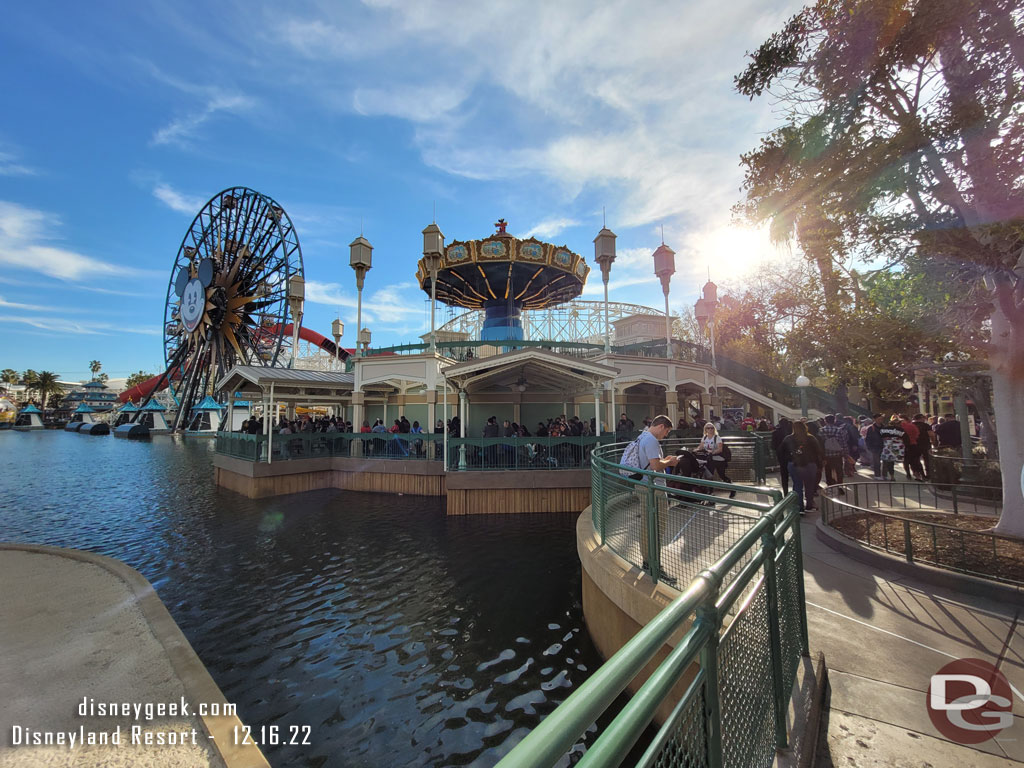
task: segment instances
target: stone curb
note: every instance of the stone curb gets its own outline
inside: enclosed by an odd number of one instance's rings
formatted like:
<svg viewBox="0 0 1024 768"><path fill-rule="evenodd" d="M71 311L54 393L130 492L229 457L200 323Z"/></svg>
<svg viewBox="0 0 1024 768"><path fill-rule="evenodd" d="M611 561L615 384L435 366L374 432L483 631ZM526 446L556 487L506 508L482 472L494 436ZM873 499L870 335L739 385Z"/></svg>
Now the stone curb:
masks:
<svg viewBox="0 0 1024 768"><path fill-rule="evenodd" d="M873 567L886 569L944 588L965 594L1024 606L1024 588L963 574L920 563L910 564L903 558L869 548L839 533L828 526L819 518L815 524L817 539L836 551Z"/></svg>
<svg viewBox="0 0 1024 768"><path fill-rule="evenodd" d="M0 543L0 551L17 551L63 557L102 568L126 584L134 597L134 603L142 613L155 637L163 648L174 671L182 683L189 701L211 704L228 704L227 700L149 582L139 572L118 560L86 551L41 545ZM243 726L238 716L197 716L211 739L214 750L221 758L227 768L270 768L269 763L255 744L235 745L233 728Z"/></svg>

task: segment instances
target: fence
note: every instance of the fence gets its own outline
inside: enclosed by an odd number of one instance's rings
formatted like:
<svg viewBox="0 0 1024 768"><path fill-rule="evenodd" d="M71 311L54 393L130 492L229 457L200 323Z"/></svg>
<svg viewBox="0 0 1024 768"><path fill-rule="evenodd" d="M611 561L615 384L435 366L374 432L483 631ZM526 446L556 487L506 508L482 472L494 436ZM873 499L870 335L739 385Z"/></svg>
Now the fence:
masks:
<svg viewBox="0 0 1024 768"><path fill-rule="evenodd" d="M908 563L924 563L935 567L1013 584L1024 584L1024 542L985 531L994 524L1000 512L1000 505L991 499L1000 489L984 486L938 485L915 483L852 483L830 487L822 494L821 507L823 522L848 538L876 549L903 556Z"/></svg>
<svg viewBox="0 0 1024 768"><path fill-rule="evenodd" d="M597 448L592 455L593 498L592 515L603 544L634 562L644 536L634 523L639 512L653 538L650 551L652 576L658 578L659 513L676 507L692 517L675 538L693 539L695 559L681 594L498 763L501 768L541 768L557 764L676 631L689 627L674 649L583 755L578 767L618 766L635 745L674 685L688 681L685 693L643 753L638 766L732 768L767 768L788 741L786 711L801 656L808 654L798 507L793 494L782 499L780 491L706 482L702 486L745 493L749 498L732 502L730 513L706 505L723 501L687 482L682 489L656 487L651 481L672 481L671 476L641 471L639 481L622 476L618 463L623 448L622 444ZM718 542L730 529L737 536ZM704 522L691 529L699 515Z"/></svg>
<svg viewBox="0 0 1024 768"><path fill-rule="evenodd" d="M270 441L272 461L281 461L338 456L347 457L354 455L382 459L425 460L442 460L444 435L429 433L315 433L274 434ZM268 438L263 435L254 435L222 432L217 435L215 448L218 453L252 461L267 461Z"/></svg>

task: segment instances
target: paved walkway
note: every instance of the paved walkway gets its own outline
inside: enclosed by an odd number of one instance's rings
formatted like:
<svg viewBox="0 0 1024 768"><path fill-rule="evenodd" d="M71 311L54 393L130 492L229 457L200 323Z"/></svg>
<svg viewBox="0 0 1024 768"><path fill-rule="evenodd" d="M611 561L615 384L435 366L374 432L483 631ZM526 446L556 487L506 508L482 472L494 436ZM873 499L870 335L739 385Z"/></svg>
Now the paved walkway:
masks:
<svg viewBox="0 0 1024 768"><path fill-rule="evenodd" d="M818 513L809 513L802 524L808 621L812 652L823 651L829 668L831 703L817 764L822 768L846 766L928 766L935 768L1018 766L1024 759L1024 718L1016 716L1014 725L994 739L972 748L950 742L932 726L925 705L930 676L954 658L981 658L996 664L1016 688L1024 691L1024 631L1019 622L1022 610L1016 606L959 594L896 573L874 569L833 550L816 538L815 529ZM1024 711L1024 702L1013 702L1016 712Z"/></svg>
<svg viewBox="0 0 1024 768"><path fill-rule="evenodd" d="M7 547L0 548L0 768L32 768L36 766L173 766L177 768L204 768L230 766L267 766L259 750L231 746L228 729L239 723L236 717L200 717L199 704L223 703L223 696L149 585L141 575L121 563L86 553L42 547ZM138 704L141 710L114 717L79 712L83 702ZM180 708L184 699L191 711L159 714L152 707L162 704ZM90 735L106 744L81 744ZM55 739L63 733L64 744L35 742ZM210 734L220 737L215 750ZM121 744L110 743L118 732Z"/></svg>

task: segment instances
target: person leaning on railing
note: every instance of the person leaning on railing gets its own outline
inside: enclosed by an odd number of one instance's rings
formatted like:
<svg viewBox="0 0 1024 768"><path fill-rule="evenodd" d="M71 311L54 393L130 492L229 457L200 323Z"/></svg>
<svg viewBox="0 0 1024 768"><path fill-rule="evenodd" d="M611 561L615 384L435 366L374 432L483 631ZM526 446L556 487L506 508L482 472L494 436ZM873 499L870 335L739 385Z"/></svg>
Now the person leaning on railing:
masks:
<svg viewBox="0 0 1024 768"><path fill-rule="evenodd" d="M621 461L623 466L641 470L665 472L667 468L678 466L679 456L664 457L660 441L664 439L673 428L671 420L666 415L658 415L652 421L650 427L642 432L624 451ZM668 537L668 498L665 479L657 478L653 483L662 488L655 490L656 514L659 542L665 543ZM642 511L640 516L642 529L640 539L642 559L642 568L649 571L651 532L648 528L648 515ZM648 495L648 488L643 485L635 485L633 491L641 505L641 509L646 509L646 502ZM638 472L631 473L628 469L621 469L620 474L634 480L644 480L649 486L651 478ZM662 574L659 579L669 584L675 584L675 579Z"/></svg>

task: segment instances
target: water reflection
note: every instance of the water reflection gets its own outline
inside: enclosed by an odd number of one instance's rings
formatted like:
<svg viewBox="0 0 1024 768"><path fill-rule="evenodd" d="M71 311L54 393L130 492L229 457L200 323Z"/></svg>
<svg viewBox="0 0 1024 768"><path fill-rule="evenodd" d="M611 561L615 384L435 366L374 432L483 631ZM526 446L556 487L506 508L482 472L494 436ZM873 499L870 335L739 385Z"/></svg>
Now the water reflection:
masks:
<svg viewBox="0 0 1024 768"><path fill-rule="evenodd" d="M312 746L264 749L275 766L491 765L586 678L599 660L582 625L579 564L575 554L574 515L445 518L442 500L329 491L265 500L250 500L213 487L210 443L160 438L145 443L49 433L0 433L0 539L77 547L119 558L143 573L152 583L229 700L238 704L242 718L251 725L312 725Z"/></svg>

